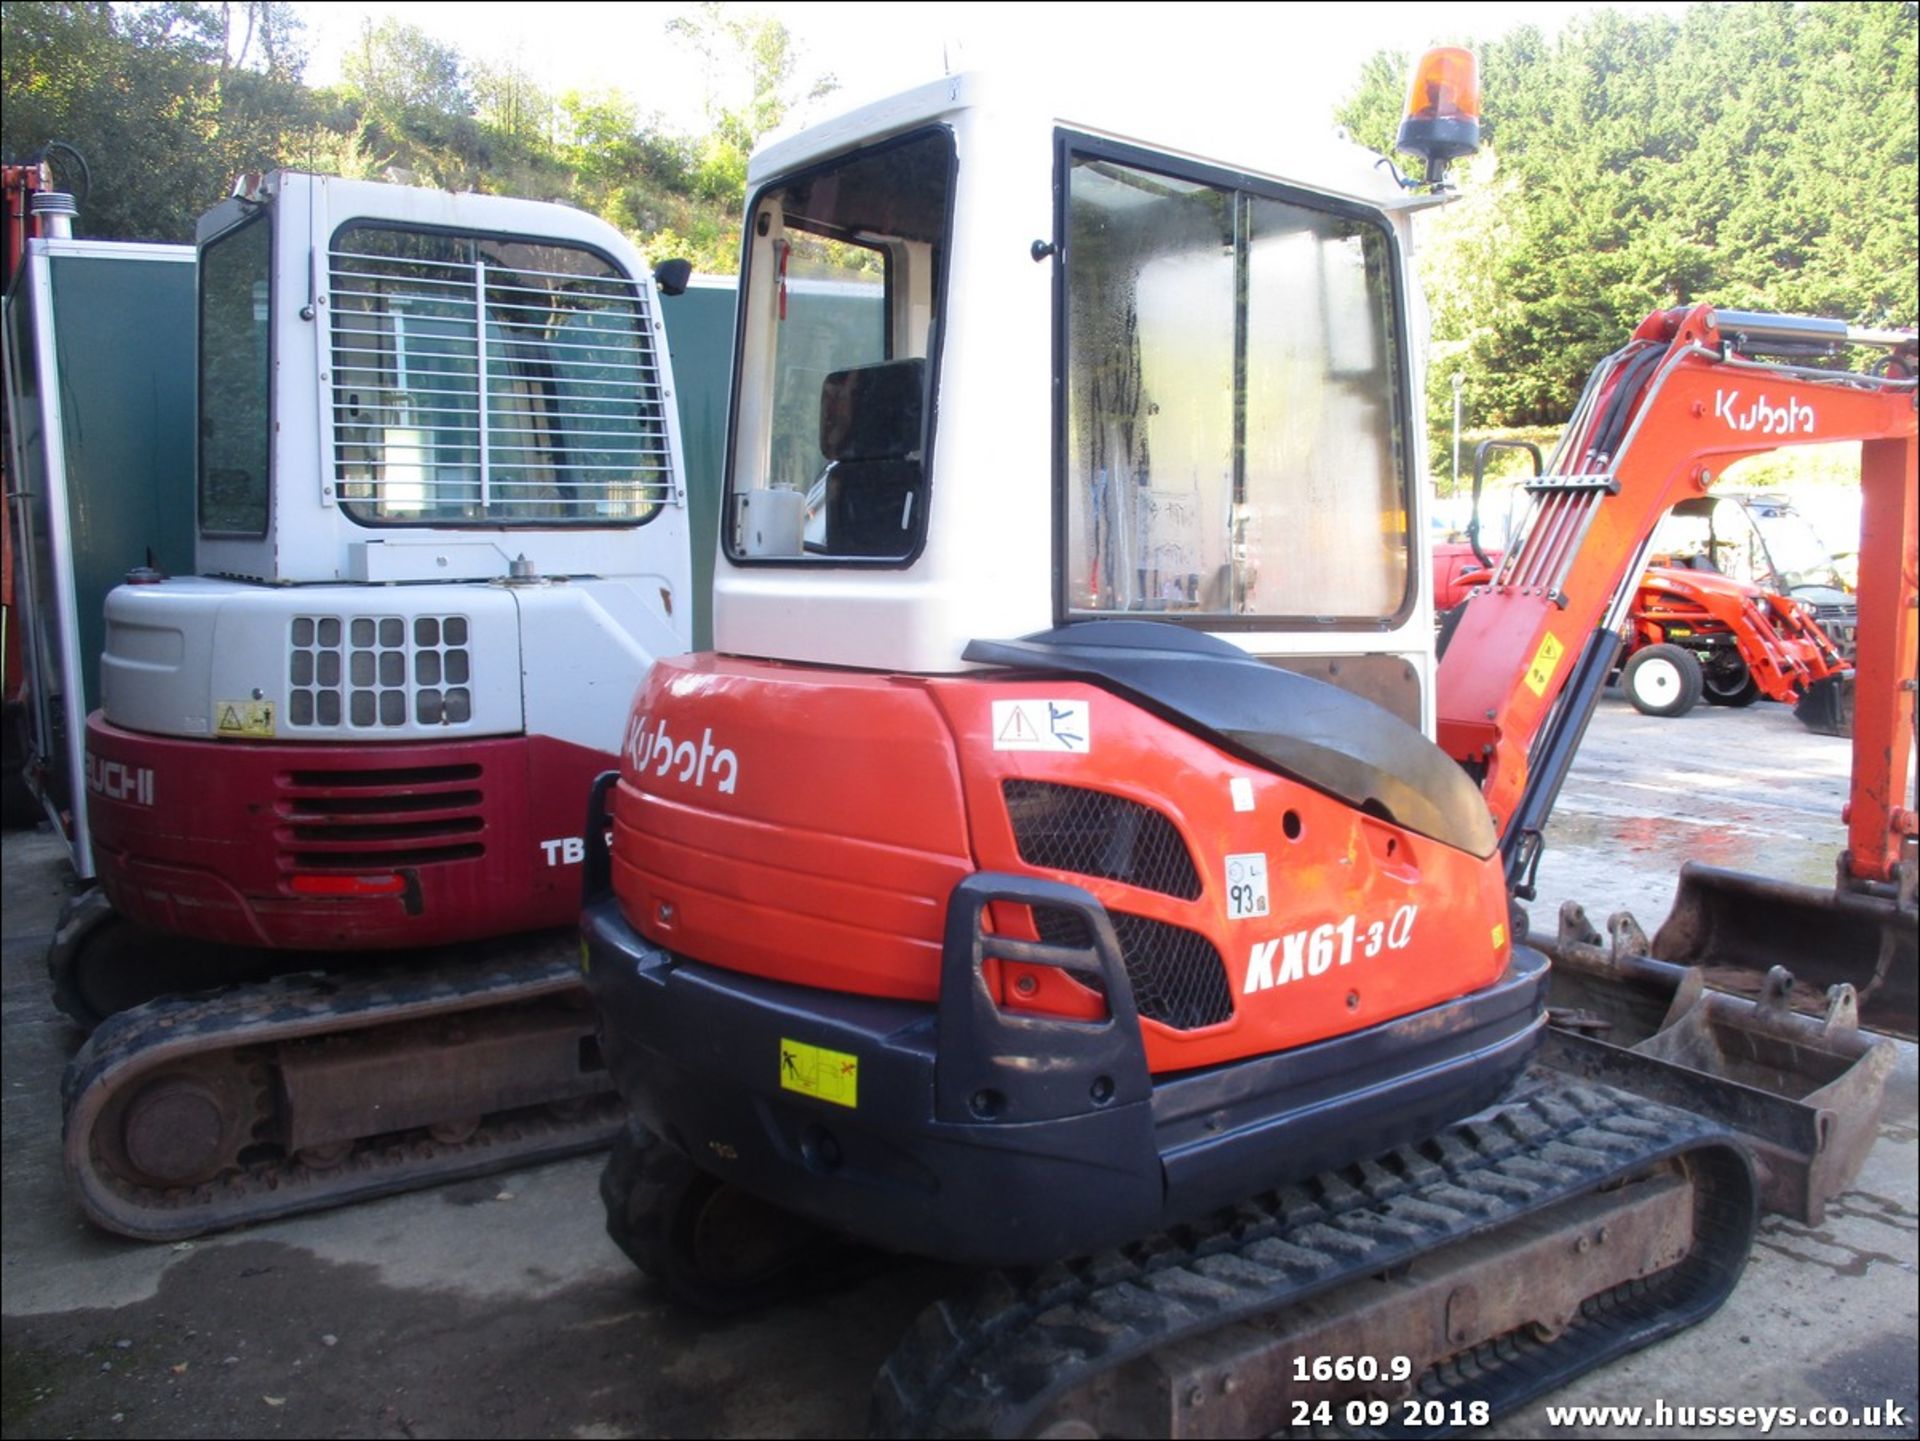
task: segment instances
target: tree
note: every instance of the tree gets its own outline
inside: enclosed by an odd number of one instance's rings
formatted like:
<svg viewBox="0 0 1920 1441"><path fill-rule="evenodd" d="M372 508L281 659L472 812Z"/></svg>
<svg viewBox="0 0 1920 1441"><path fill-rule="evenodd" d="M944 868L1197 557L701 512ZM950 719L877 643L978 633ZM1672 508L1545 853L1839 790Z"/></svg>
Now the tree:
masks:
<svg viewBox="0 0 1920 1441"><path fill-rule="evenodd" d="M549 141L554 102L517 62L511 61L499 66L475 66L472 70L471 88L475 112L483 125L499 136L530 148L539 148Z"/></svg>
<svg viewBox="0 0 1920 1441"><path fill-rule="evenodd" d="M709 199L743 205L747 158L761 137L780 124L795 104L825 96L838 88L838 80L829 72L805 82L799 79L799 55L783 22L763 13L734 16L715 0L705 0L688 15L669 20L666 32L701 57L706 73L708 132L698 148L697 189ZM719 98L722 90L733 99L731 104Z"/></svg>
<svg viewBox="0 0 1920 1441"><path fill-rule="evenodd" d="M359 94L376 116L401 123L416 112L446 117L471 114L472 100L464 62L458 48L437 40L418 27L388 17L377 25L365 20L357 46L342 59L342 72L347 85Z"/></svg>
<svg viewBox="0 0 1920 1441"><path fill-rule="evenodd" d="M1429 405L1444 415L1449 373L1458 366L1471 373L1478 420L1513 426L1563 421L1587 373L1650 310L1705 299L1733 307L1813 312L1877 324L1912 324L1916 310L1915 193L1916 4L1875 5L1694 6L1679 20L1599 12L1574 23L1552 43L1528 27L1481 47L1487 160L1464 168L1470 184L1490 189L1423 221L1422 279L1433 298L1435 357ZM1406 69L1401 56L1382 53L1369 61L1339 118L1362 144L1391 146Z"/></svg>
<svg viewBox="0 0 1920 1441"><path fill-rule="evenodd" d="M313 114L299 85L299 26L290 8L280 4L215 5L180 3L115 5L65 2L0 4L0 26L7 36L0 63L5 106L0 111L0 145L10 159L28 159L55 138L72 144L88 161L93 182L79 223L80 233L111 238L190 241L196 215L223 196L237 172L273 164L287 135L309 123Z"/></svg>

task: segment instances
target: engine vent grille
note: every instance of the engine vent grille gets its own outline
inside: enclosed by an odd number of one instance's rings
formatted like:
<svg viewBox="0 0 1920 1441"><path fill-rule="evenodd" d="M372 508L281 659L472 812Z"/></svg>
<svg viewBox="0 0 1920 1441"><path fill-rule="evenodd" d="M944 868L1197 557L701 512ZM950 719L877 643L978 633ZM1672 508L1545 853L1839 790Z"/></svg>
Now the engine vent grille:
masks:
<svg viewBox="0 0 1920 1441"><path fill-rule="evenodd" d="M1233 1015L1232 992L1221 957L1208 938L1191 930L1142 917L1116 912L1110 914L1139 1014L1178 1030L1192 1030L1224 1022ZM1093 942L1078 912L1048 907L1034 907L1034 921L1041 940L1057 945L1090 946ZM1081 978L1095 990L1104 990L1096 978Z"/></svg>
<svg viewBox="0 0 1920 1441"><path fill-rule="evenodd" d="M286 718L289 726L380 730L407 726L460 726L472 720L472 671L468 618L461 616L419 616L409 620L399 616L296 616L291 623Z"/></svg>
<svg viewBox="0 0 1920 1441"><path fill-rule="evenodd" d="M1845 659L1852 661L1856 654L1858 617L1857 606L1850 604L1826 604L1813 607L1813 618Z"/></svg>
<svg viewBox="0 0 1920 1441"><path fill-rule="evenodd" d="M471 763L407 768L293 771L280 777L276 834L282 868L302 871L385 869L475 858L485 853L485 832L483 767Z"/></svg>
<svg viewBox="0 0 1920 1441"><path fill-rule="evenodd" d="M1030 865L1104 878L1186 900L1199 898L1201 881L1183 840L1169 819L1151 807L1105 792L1040 781L1010 779L1003 782L1003 794L1021 859Z"/></svg>

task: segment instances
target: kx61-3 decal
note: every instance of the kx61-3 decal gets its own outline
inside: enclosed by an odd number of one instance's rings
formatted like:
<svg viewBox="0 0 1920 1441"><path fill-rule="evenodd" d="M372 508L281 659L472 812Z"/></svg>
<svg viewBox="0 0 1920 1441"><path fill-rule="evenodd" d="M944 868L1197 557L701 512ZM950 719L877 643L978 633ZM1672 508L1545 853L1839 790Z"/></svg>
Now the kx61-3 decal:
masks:
<svg viewBox="0 0 1920 1441"><path fill-rule="evenodd" d="M1410 942L1419 906L1403 903L1389 919L1364 923L1352 914L1337 923L1326 923L1252 945L1242 993L1248 995L1309 977L1322 975L1336 966L1348 966L1356 957L1373 958L1385 950L1404 949Z"/></svg>

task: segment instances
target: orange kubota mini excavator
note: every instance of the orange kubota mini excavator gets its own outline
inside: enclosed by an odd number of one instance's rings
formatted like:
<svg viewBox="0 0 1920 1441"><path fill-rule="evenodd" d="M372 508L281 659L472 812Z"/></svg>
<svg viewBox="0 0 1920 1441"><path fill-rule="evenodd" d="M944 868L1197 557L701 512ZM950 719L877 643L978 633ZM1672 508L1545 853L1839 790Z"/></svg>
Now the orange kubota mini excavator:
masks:
<svg viewBox="0 0 1920 1441"><path fill-rule="evenodd" d="M809 1273L808 1227L907 1253L1012 1268L926 1313L878 1379L878 1434L1263 1434L1320 1423L1461 1428L1709 1313L1740 1274L1757 1204L1748 1146L1700 1112L1529 1066L1547 1021L1547 960L1513 932L1542 823L1618 645L1615 608L1661 512L1720 455L1797 437L1869 436L1912 479L1911 378L1801 373L1757 385L1708 309L1657 315L1598 373L1507 569L1469 604L1437 669L1425 561L1409 218L1476 129L1470 56L1448 51L1417 72L1404 144L1429 156L1427 186L1402 187L1351 146L1270 154L1205 111L1055 110L957 76L807 130L756 155L750 178L713 652L657 663L635 700L620 771L601 778L590 813L583 954L609 1064L637 1119L602 1180L610 1232L641 1266L697 1305L741 1306ZM801 277L871 297L872 329L820 345ZM1367 1356L1325 1387L1284 1360Z"/></svg>

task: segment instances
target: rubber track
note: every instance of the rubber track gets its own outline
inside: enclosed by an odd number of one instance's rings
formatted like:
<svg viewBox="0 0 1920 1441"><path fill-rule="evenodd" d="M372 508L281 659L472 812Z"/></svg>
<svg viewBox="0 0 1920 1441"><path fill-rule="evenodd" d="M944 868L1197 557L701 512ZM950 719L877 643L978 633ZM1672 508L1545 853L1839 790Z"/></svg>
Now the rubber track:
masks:
<svg viewBox="0 0 1920 1441"><path fill-rule="evenodd" d="M1420 1143L1258 1198L1201 1226L1180 1228L1117 1251L1024 1273L990 1272L965 1299L937 1303L923 1312L876 1378L870 1424L873 1436L1025 1436L1050 1403L1105 1373L1156 1349L1298 1303L1347 1282L1403 1265L1424 1251L1509 1224L1534 1212L1684 1153L1696 1188L1695 1250L1663 1275L1590 1299L1577 1319L1551 1343L1502 1339L1451 1359L1419 1378L1418 1391L1433 1400L1488 1401L1497 1415L1606 1362L1702 1319L1729 1295L1744 1266L1758 1212L1752 1162L1734 1134L1700 1117L1607 1087L1578 1084L1538 1071L1529 1073L1519 1094Z"/></svg>
<svg viewBox="0 0 1920 1441"><path fill-rule="evenodd" d="M314 1170L291 1158L254 1161L197 1187L163 1188L136 1184L101 1167L87 1132L117 1088L138 1083L150 1064L181 1056L215 1054L442 1014L492 1008L582 986L568 943L555 943L531 958L447 970L393 969L353 976L295 975L199 997L166 998L121 1012L102 1022L68 1064L61 1081L66 1168L70 1185L89 1219L109 1230L138 1239L169 1240L372 1198L604 1148L624 1125L625 1109L613 1091L591 1098L571 1118L532 1110L487 1120L471 1138L455 1143L436 1142L421 1132L361 1144L339 1165Z"/></svg>

